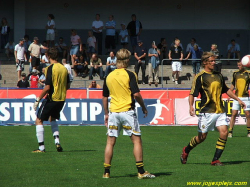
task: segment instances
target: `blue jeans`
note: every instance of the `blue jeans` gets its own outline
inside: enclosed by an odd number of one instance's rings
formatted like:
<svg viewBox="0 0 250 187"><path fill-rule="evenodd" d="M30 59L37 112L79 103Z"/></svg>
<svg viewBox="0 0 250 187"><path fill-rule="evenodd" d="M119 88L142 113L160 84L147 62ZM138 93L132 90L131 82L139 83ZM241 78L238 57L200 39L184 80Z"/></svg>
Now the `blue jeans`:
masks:
<svg viewBox="0 0 250 187"><path fill-rule="evenodd" d="M103 79L103 68L101 67L96 68L96 69L93 67L91 67L89 75L89 79L93 79L93 74L97 73L98 75L99 73L100 79Z"/></svg>
<svg viewBox="0 0 250 187"><path fill-rule="evenodd" d="M109 73L116 69L116 68L117 67L113 68L110 66L106 66L105 75L105 77L107 77Z"/></svg>
<svg viewBox="0 0 250 187"><path fill-rule="evenodd" d="M200 68L201 62L199 61L192 61L193 73L194 74L198 74L200 72Z"/></svg>

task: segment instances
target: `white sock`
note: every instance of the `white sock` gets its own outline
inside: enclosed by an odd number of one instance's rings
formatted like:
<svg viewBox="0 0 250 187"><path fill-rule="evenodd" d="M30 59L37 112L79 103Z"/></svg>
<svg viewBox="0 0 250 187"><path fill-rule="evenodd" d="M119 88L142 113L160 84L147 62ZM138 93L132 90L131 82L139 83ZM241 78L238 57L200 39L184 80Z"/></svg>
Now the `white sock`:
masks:
<svg viewBox="0 0 250 187"><path fill-rule="evenodd" d="M44 129L43 125L36 125L36 134L39 145L39 149L42 150L46 149L45 148L44 143Z"/></svg>
<svg viewBox="0 0 250 187"><path fill-rule="evenodd" d="M55 140L55 144L60 144L59 137L59 130L58 125L56 121L52 121L50 122L51 126L51 129Z"/></svg>

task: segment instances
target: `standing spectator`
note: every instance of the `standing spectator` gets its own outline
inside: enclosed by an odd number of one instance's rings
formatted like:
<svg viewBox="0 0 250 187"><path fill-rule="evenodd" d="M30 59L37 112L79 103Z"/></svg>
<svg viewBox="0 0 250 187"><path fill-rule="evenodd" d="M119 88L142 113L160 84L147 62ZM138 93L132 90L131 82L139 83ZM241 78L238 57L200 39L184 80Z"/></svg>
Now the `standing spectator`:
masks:
<svg viewBox="0 0 250 187"><path fill-rule="evenodd" d="M77 34L76 30L74 29L72 29L71 32L71 47L70 52L72 65L74 63L75 59L76 56L79 50L82 51L82 42L80 38Z"/></svg>
<svg viewBox="0 0 250 187"><path fill-rule="evenodd" d="M152 43L152 48L149 49L148 53L149 61L148 66L149 74L148 79L149 77L148 83L150 87L152 83L153 85L153 75L152 75L154 71L154 74L155 86L158 86L159 81L158 77L159 65L160 64L159 57L161 53L160 51L155 44L155 42Z"/></svg>
<svg viewBox="0 0 250 187"><path fill-rule="evenodd" d="M114 19L114 16L112 15L109 16L109 21L107 21L105 26L106 30L105 46L105 47L107 50L107 54L111 51L110 47L111 48L113 49L111 50L115 50L116 46L115 45L115 39L116 29L115 31L116 22L112 19Z"/></svg>
<svg viewBox="0 0 250 187"><path fill-rule="evenodd" d="M102 35L103 23L100 19L100 14L96 14L96 19L97 20L93 21L92 25L93 33L97 41L98 49L98 54L101 55L102 55Z"/></svg>
<svg viewBox="0 0 250 187"><path fill-rule="evenodd" d="M28 51L30 51L31 61L31 65L33 69L38 69L40 64L40 60L41 48L44 49L48 49L48 48L39 44L39 40L38 37L34 37L33 42L33 43L29 46Z"/></svg>
<svg viewBox="0 0 250 187"><path fill-rule="evenodd" d="M64 43L63 37L60 37L59 40L59 42L55 44L55 46L58 50L60 56L61 53L62 58L66 58L67 60L68 54L68 48L66 44L67 43Z"/></svg>
<svg viewBox="0 0 250 187"><path fill-rule="evenodd" d="M6 18L4 16L1 21L0 31L1 33L1 49L5 49L4 48L9 41L10 26L9 26Z"/></svg>
<svg viewBox="0 0 250 187"><path fill-rule="evenodd" d="M37 70L35 69L32 70L32 74L29 78L30 84L31 85L30 88L38 88L38 85L39 77L37 73Z"/></svg>
<svg viewBox="0 0 250 187"><path fill-rule="evenodd" d="M49 46L53 47L54 46L55 34L55 24L54 20L55 18L53 14L48 14L48 21L46 26L47 32L46 38L48 46L51 47Z"/></svg>
<svg viewBox="0 0 250 187"><path fill-rule="evenodd" d="M31 41L29 40L29 36L28 35L24 35L24 40L25 40L23 45L24 45L25 50L27 58L28 60L30 57L30 52L28 51L29 45L30 47Z"/></svg>
<svg viewBox="0 0 250 187"><path fill-rule="evenodd" d="M178 39L175 40L175 45L170 47L169 54L169 58L170 60L175 59L172 62L172 81L176 83L174 84L178 84L179 75L181 70L182 70L182 65L181 61L183 60L183 54L182 47L180 45L180 40ZM174 79L175 74L176 76Z"/></svg>
<svg viewBox="0 0 250 187"><path fill-rule="evenodd" d="M107 59L106 67L105 76L106 77L107 77L109 73L116 69L116 63L117 59L113 50L112 52L111 50L110 55Z"/></svg>
<svg viewBox="0 0 250 187"><path fill-rule="evenodd" d="M45 83L46 79L44 72L45 74L45 68L42 68L42 73L39 78L38 82L39 84L39 88L44 88L45 87Z"/></svg>
<svg viewBox="0 0 250 187"><path fill-rule="evenodd" d="M121 44L124 49L127 49L128 47L128 31L127 31L125 23L122 23L121 26L122 30L121 28L119 35L121 39Z"/></svg>
<svg viewBox="0 0 250 187"><path fill-rule="evenodd" d="M196 44L196 39L195 38L191 38L191 40L189 44L187 45L186 50L187 55L190 51L192 47L193 49L194 45L197 45L198 46L197 42ZM192 58L192 56L189 57Z"/></svg>
<svg viewBox="0 0 250 187"><path fill-rule="evenodd" d="M220 54L218 48L217 50L217 45L216 44L212 44L211 47L211 51L209 52L213 53L216 60L215 67L214 66L214 71L217 72L221 73L222 66L222 62L218 59L220 59Z"/></svg>
<svg viewBox="0 0 250 187"><path fill-rule="evenodd" d="M157 45L157 47L160 51L161 55L160 54L160 59L166 59L167 57L167 46L166 39L165 38L161 38L161 42Z"/></svg>
<svg viewBox="0 0 250 187"><path fill-rule="evenodd" d="M127 27L128 33L130 37L131 45L132 45L133 53L135 52L135 49L137 45L138 40L140 40L140 36L142 31L142 26L141 22L136 19L136 15L134 14L133 13L131 17L132 19L132 20L128 25Z"/></svg>
<svg viewBox="0 0 250 187"><path fill-rule="evenodd" d="M92 31L88 31L88 37L87 41L88 47L88 51L87 51L89 59L90 59L93 53L96 53L97 44L96 43L96 39L94 35L93 37L93 33Z"/></svg>
<svg viewBox="0 0 250 187"><path fill-rule="evenodd" d="M201 62L200 60L203 53L203 50L199 46L195 44L193 47L190 47L190 51L187 56L186 59L187 60L190 56L191 54L192 56L192 64L194 77L200 72L200 68ZM195 59L200 59L198 60L193 60Z"/></svg>
<svg viewBox="0 0 250 187"><path fill-rule="evenodd" d="M228 59L236 59L236 58L240 59L240 45L236 43L234 39L232 39L230 44L228 46L228 50L227 48L228 52ZM228 65L230 65L230 63L228 60Z"/></svg>
<svg viewBox="0 0 250 187"><path fill-rule="evenodd" d="M19 80L17 84L17 88L29 88L30 85L29 84L28 80L26 79L26 75L27 74L23 73L21 75L21 80Z"/></svg>
<svg viewBox="0 0 250 187"><path fill-rule="evenodd" d="M62 59L62 64L64 65L68 72L70 83L70 85L73 81L74 77L73 78L73 73L71 67L67 62L66 59Z"/></svg>
<svg viewBox="0 0 250 187"><path fill-rule="evenodd" d="M138 78L139 69L141 68L142 74L142 84L145 84L145 74L146 66L145 62L146 58L145 59L147 52L145 51L147 51L145 47L144 48L142 40L138 40L138 46L136 47L134 55L137 61L136 60L135 67L135 72L137 75Z"/></svg>
<svg viewBox="0 0 250 187"><path fill-rule="evenodd" d="M102 62L100 58L99 58L97 54L93 54L91 59L90 60L90 67L91 65L89 76L89 80L92 80L93 79L93 75L96 73L99 74L101 81L103 78L103 73Z"/></svg>
<svg viewBox="0 0 250 187"><path fill-rule="evenodd" d="M15 44L13 41L9 41L6 45L5 48L5 52L7 57L10 62L11 58L10 60L10 54L14 54Z"/></svg>
<svg viewBox="0 0 250 187"><path fill-rule="evenodd" d="M27 58L24 45L23 45L25 40L23 39L25 38L21 38L19 41L19 45L18 43L15 47L15 53L16 65L18 77L18 81L21 80L21 73L24 69L24 62L27 61Z"/></svg>
<svg viewBox="0 0 250 187"><path fill-rule="evenodd" d="M99 84L98 85L94 79L91 84L90 84L88 88L96 88L100 89L101 87Z"/></svg>

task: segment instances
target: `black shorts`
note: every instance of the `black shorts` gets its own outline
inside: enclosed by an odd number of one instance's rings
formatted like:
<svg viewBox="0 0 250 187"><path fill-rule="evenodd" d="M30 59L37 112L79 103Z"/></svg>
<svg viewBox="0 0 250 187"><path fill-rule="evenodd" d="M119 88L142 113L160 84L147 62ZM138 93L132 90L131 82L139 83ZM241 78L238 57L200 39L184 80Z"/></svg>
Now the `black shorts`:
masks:
<svg viewBox="0 0 250 187"><path fill-rule="evenodd" d="M32 57L31 62L32 67L36 67L40 65L40 58L34 57Z"/></svg>
<svg viewBox="0 0 250 187"><path fill-rule="evenodd" d="M43 121L48 121L50 116L53 118L58 119L60 119L60 113L64 105L65 101L49 101L48 99L44 99L41 106L40 107L37 114L37 118L41 119Z"/></svg>
<svg viewBox="0 0 250 187"><path fill-rule="evenodd" d="M105 48L109 49L111 46L113 50L114 49L116 48L115 45L115 36L113 36L107 35L105 39Z"/></svg>

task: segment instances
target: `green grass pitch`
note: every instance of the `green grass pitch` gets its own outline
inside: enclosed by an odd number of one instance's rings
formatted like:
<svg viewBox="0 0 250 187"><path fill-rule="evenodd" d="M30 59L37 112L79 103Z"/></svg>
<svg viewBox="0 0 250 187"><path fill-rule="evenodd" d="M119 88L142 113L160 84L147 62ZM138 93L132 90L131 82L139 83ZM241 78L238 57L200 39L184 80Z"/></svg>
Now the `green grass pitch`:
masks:
<svg viewBox="0 0 250 187"><path fill-rule="evenodd" d="M226 165L222 167L209 166L215 150L215 145L218 138L218 132L210 132L206 141L199 145L190 153L188 161L186 165L180 164L180 155L183 148L197 132L196 127L172 127L174 126L155 127L149 126L141 127L144 152L144 159L145 169L157 176L154 180L137 180L137 171L132 151L133 146L128 136L120 136L117 140L114 153L111 170L111 179L102 179L104 156L104 150L106 142L106 128L103 126L60 126L60 139L65 152L57 153L49 125L45 127L45 139L46 153L43 154L31 153L31 151L38 148L34 126L0 126L0 187L43 187L47 186L86 187L96 186L97 187L105 186L126 187L132 186L139 187L149 186L164 187L181 187L187 186L187 182L247 182L250 186L250 138L246 138L246 126L236 126L234 130L234 138L228 139L225 150L220 160Z"/></svg>

